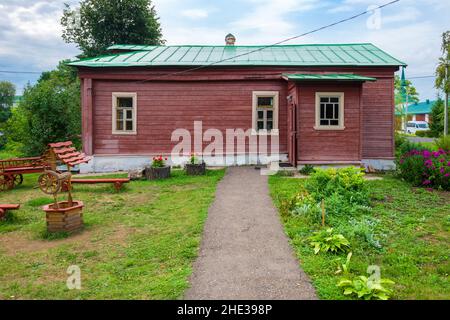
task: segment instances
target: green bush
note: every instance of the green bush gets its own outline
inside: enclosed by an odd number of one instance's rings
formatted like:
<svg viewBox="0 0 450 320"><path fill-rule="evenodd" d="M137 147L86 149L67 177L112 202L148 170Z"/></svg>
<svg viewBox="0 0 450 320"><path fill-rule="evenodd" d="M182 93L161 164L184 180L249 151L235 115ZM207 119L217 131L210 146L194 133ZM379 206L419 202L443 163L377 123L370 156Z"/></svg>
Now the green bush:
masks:
<svg viewBox="0 0 450 320"><path fill-rule="evenodd" d="M376 281L372 281L371 279L364 276L359 276L353 279L341 279L337 286L342 288L344 295L353 295L360 299L369 300L373 299L384 300L388 300L393 293L392 289L388 288L386 286L395 284L394 282L388 279L380 279Z"/></svg>
<svg viewBox="0 0 450 320"><path fill-rule="evenodd" d="M434 135L434 133L430 130L424 130L422 131L417 131L415 134L416 136L421 137L433 137Z"/></svg>
<svg viewBox="0 0 450 320"><path fill-rule="evenodd" d="M449 150L450 152L450 135L445 136L443 135L436 139L435 138L435 143L438 149L441 149L448 152Z"/></svg>
<svg viewBox="0 0 450 320"><path fill-rule="evenodd" d="M369 202L368 192L364 178L364 173L361 168L351 167L339 169L329 168L331 169L316 169L306 183L305 187L317 202L319 202L323 199L327 200L329 198L333 195L336 197L343 197L344 200L352 204L358 204L367 205Z"/></svg>
<svg viewBox="0 0 450 320"><path fill-rule="evenodd" d="M450 190L450 153L440 149L439 151L419 150L412 150L402 155L398 161L398 173L400 177L416 186L432 187L438 189Z"/></svg>
<svg viewBox="0 0 450 320"><path fill-rule="evenodd" d="M306 164L306 165L302 167L299 171L299 173L303 174L304 175L308 175L312 174L315 170L314 166L309 164Z"/></svg>
<svg viewBox="0 0 450 320"><path fill-rule="evenodd" d="M348 240L341 234L337 234L331 227L326 229L315 232L313 236L309 237L310 245L314 247L314 253L317 254L320 252L333 252L331 253L346 252L350 248L350 244Z"/></svg>

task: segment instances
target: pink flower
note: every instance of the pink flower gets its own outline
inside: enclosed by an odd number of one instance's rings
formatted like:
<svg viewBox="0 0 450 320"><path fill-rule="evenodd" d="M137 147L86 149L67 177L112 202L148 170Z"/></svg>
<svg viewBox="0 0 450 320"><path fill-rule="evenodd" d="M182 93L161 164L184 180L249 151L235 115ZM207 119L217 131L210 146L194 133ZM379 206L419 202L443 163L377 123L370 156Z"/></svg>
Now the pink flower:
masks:
<svg viewBox="0 0 450 320"><path fill-rule="evenodd" d="M423 180L423 185L430 185L431 183L431 181L429 180L425 180L424 182Z"/></svg>
<svg viewBox="0 0 450 320"><path fill-rule="evenodd" d="M444 167L441 167L440 169L440 173L443 174L445 170Z"/></svg>
<svg viewBox="0 0 450 320"><path fill-rule="evenodd" d="M431 155L430 151L426 150L424 150L423 153L424 158L429 158Z"/></svg>
<svg viewBox="0 0 450 320"><path fill-rule="evenodd" d="M440 153L438 152L433 152L432 155L436 158L438 158L440 155Z"/></svg>
<svg viewBox="0 0 450 320"><path fill-rule="evenodd" d="M450 175L450 173L447 173L443 176L445 177L449 177Z"/></svg>

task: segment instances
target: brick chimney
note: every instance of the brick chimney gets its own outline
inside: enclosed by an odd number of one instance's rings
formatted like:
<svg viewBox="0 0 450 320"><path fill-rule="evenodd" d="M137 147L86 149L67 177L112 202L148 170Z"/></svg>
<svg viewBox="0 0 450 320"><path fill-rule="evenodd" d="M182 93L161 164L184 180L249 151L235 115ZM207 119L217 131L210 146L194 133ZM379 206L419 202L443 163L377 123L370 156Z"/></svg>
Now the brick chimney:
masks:
<svg viewBox="0 0 450 320"><path fill-rule="evenodd" d="M225 38L225 42L227 46L231 46L235 45L236 38L235 37L233 34L229 33Z"/></svg>

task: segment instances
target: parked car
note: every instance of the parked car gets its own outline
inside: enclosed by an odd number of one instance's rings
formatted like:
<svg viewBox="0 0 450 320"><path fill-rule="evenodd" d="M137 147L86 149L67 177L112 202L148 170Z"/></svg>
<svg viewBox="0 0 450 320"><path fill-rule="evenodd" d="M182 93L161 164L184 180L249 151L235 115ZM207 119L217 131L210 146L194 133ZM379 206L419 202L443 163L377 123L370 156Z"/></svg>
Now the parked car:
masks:
<svg viewBox="0 0 450 320"><path fill-rule="evenodd" d="M416 134L417 131L424 131L429 130L429 126L427 122L423 121L410 121L408 122L407 123L407 133L410 134Z"/></svg>

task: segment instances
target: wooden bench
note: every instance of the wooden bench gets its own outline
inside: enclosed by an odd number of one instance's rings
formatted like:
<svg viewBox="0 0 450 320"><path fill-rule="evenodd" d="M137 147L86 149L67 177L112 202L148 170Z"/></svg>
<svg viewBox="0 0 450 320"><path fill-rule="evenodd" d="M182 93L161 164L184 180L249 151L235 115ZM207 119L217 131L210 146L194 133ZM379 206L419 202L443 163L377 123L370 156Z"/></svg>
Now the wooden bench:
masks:
<svg viewBox="0 0 450 320"><path fill-rule="evenodd" d="M20 205L16 204L0 204L0 220L2 220L5 218L7 210L18 210L20 207Z"/></svg>
<svg viewBox="0 0 450 320"><path fill-rule="evenodd" d="M110 183L114 184L116 191L120 190L123 184L131 182L129 178L105 178L103 179L72 179L71 182L73 184L93 184L106 183ZM67 187L64 188L67 189Z"/></svg>

